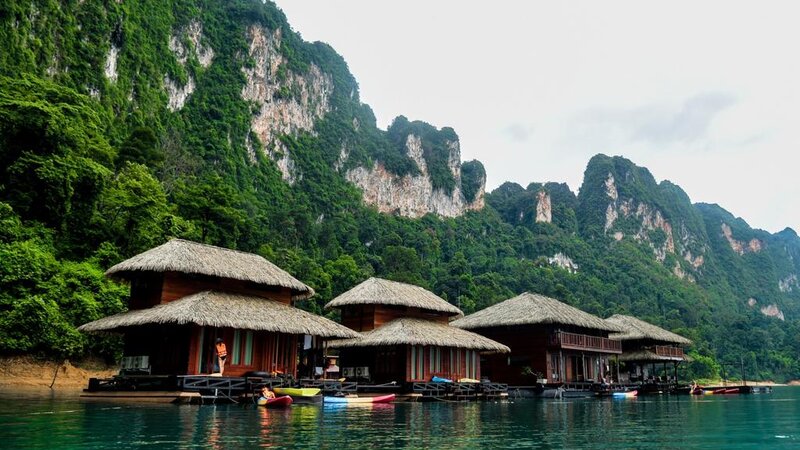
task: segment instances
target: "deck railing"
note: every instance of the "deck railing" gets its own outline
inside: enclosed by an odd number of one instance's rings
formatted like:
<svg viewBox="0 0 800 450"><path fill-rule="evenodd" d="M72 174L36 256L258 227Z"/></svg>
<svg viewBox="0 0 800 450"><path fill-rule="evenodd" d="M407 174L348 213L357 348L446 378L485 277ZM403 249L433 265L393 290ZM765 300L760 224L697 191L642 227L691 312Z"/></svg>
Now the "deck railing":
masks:
<svg viewBox="0 0 800 450"><path fill-rule="evenodd" d="M550 344L553 346L568 349L594 351L606 353L621 353L621 342L602 337L592 336L574 333L562 332L555 332L550 337Z"/></svg>
<svg viewBox="0 0 800 450"><path fill-rule="evenodd" d="M679 347L665 346L655 346L655 352L658 356L678 358L684 358L684 354L683 349Z"/></svg>

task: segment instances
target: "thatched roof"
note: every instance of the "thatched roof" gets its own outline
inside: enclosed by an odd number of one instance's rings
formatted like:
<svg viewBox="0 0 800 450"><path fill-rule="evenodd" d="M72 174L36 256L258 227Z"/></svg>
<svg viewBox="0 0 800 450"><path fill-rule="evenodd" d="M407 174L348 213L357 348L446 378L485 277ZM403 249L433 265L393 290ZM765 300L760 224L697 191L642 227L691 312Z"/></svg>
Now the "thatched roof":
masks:
<svg viewBox="0 0 800 450"><path fill-rule="evenodd" d="M372 277L335 298L327 304L325 308L332 308L350 305L388 305L405 306L439 312L445 312L452 316L464 314L459 309L431 292L418 286Z"/></svg>
<svg viewBox="0 0 800 450"><path fill-rule="evenodd" d="M360 338L330 341L328 345L335 348L352 347L364 347L406 345L416 345L463 348L489 352L506 353L510 352L509 348L502 344L472 332L459 329L442 323L413 318L401 318L393 320L374 330L362 333Z"/></svg>
<svg viewBox="0 0 800 450"><path fill-rule="evenodd" d="M647 362L670 361L689 361L690 359L688 356L684 355L684 357L670 356L665 356L659 355L652 351L644 349L628 352L623 352L619 357L619 361L624 362L634 361Z"/></svg>
<svg viewBox="0 0 800 450"><path fill-rule="evenodd" d="M217 327L274 332L292 334L306 334L323 337L348 338L359 337L358 333L328 319L279 302L253 296L212 291L203 291L171 302L144 309L132 310L107 317L82 325L79 330L87 332L113 331L122 328L156 324L173 324L178 325L193 324L201 326Z"/></svg>
<svg viewBox="0 0 800 450"><path fill-rule="evenodd" d="M612 339L623 341L628 340L640 340L647 339L651 340L685 345L689 345L693 341L659 327L631 316L617 314L610 317L606 320L622 328L623 331L608 336Z"/></svg>
<svg viewBox="0 0 800 450"><path fill-rule="evenodd" d="M180 272L190 274L198 274L252 282L263 285L288 288L292 290L293 298L300 299L311 297L314 293L313 289L259 255L178 239L173 239L164 244L141 253L110 268L105 275L128 280L137 272Z"/></svg>
<svg viewBox="0 0 800 450"><path fill-rule="evenodd" d="M590 329L608 331L622 331L619 327L600 318L554 299L543 295L526 292L518 296L504 301L452 322L450 325L465 329L475 329L501 326L554 324L575 326Z"/></svg>

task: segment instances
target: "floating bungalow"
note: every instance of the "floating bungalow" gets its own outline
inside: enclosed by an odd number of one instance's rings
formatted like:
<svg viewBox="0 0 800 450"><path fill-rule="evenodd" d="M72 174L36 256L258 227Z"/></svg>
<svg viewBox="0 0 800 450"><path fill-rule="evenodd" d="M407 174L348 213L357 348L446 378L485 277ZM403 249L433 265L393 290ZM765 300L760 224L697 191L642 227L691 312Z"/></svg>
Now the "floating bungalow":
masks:
<svg viewBox="0 0 800 450"><path fill-rule="evenodd" d="M380 384L394 382L410 387L417 383L429 382L435 377L457 381L464 378L477 380L481 378L480 353L508 353L509 347L477 334L450 326L450 318L464 315L459 309L431 292L417 286L376 278L370 278L329 302L325 308L340 308L343 325L360 332L357 338L331 341L328 346L339 349L343 376L353 377Z"/></svg>
<svg viewBox="0 0 800 450"><path fill-rule="evenodd" d="M129 310L82 325L79 329L85 332L116 332L124 335L123 370L142 376L205 376L214 372L214 343L220 337L226 344L228 355L223 373L225 377L241 377L250 373L296 375L299 342L305 334L319 340L334 338L354 338L359 334L330 320L293 307L291 302L313 296L314 290L258 255L177 239L135 256L114 266L106 272L107 276L130 283Z"/></svg>
<svg viewBox="0 0 800 450"><path fill-rule="evenodd" d="M690 340L676 334L632 316L618 314L608 317L607 321L621 328L622 331L610 334L611 338L622 342L622 352L616 359L614 379L618 384L636 384L643 393L656 392L667 392L672 390L678 385L678 365L688 359L681 347L692 344Z"/></svg>
<svg viewBox="0 0 800 450"><path fill-rule="evenodd" d="M510 355L488 355L482 363L482 373L498 381L521 387L561 387L580 390L589 390L593 384L602 382L607 375L609 357L621 354L621 342L609 338L609 333L622 331L618 326L552 298L527 292L452 322L451 326L473 331L489 338L507 345L511 351Z"/></svg>

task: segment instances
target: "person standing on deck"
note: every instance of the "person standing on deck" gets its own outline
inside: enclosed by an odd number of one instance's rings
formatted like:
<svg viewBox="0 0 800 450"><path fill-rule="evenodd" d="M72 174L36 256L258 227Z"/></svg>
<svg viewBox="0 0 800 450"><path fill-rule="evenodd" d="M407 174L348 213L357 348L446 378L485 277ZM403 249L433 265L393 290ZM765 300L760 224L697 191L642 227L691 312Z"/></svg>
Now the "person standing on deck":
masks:
<svg viewBox="0 0 800 450"><path fill-rule="evenodd" d="M216 356L217 362L216 360L218 370L215 372L222 375L224 371L224 366L227 356L227 351L226 346L222 338L217 338L215 342L215 350Z"/></svg>

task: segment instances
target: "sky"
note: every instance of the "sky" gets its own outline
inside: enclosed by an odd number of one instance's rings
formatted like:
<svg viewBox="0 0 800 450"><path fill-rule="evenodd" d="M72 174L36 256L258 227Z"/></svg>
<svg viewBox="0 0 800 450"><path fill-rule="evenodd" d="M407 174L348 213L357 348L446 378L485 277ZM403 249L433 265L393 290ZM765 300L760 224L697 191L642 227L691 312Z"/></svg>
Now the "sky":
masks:
<svg viewBox="0 0 800 450"><path fill-rule="evenodd" d="M566 182L577 194L588 160L595 154L621 155L650 170L658 181L667 179L681 186L694 202L717 203L754 227L776 232L788 226L800 232L800 38L800 2L624 1L517 1L473 2L451 0L390 2L371 0L276 0L294 29L308 41L325 41L343 56L359 84L361 101L370 105L383 129L398 115L454 128L460 138L463 161L479 159L486 167L488 191L509 180L526 186L531 182Z"/></svg>

